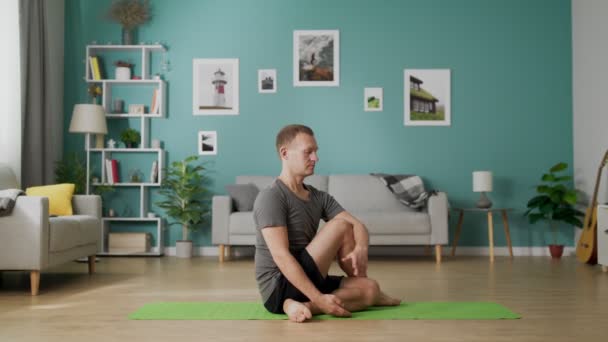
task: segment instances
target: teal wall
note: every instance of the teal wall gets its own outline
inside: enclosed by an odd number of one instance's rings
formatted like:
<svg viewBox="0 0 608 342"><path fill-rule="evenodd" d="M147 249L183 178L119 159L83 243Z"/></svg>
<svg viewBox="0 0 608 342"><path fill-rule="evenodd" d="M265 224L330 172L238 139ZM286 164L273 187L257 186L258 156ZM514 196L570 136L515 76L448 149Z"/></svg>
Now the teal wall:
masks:
<svg viewBox="0 0 608 342"><path fill-rule="evenodd" d="M198 130L217 130L219 138L218 156L204 158L210 168L214 192L219 193L240 174L278 175L281 167L274 150L275 133L286 123L303 123L314 128L320 148L319 174L384 172L391 173L413 173L423 176L429 187L448 192L451 206L470 206L479 197L472 190L471 171L482 169L494 171L495 190L489 195L496 205L517 208L511 215L511 234L515 246L543 245L550 235L543 236L541 227L530 227L521 216L542 171L559 161L572 162L572 102L571 17L569 0L454 0L346 1L236 0L206 1L190 0L170 1L152 0L154 19L139 30L139 41L164 42L168 47L171 70L163 76L168 82L168 117L152 121L151 135L164 141L169 162L196 153ZM102 18L111 1L70 0L66 2L65 77L66 151L82 150L82 136L67 133L72 105L88 101L83 79L85 46L92 41L117 43L120 39L120 27ZM448 127L403 127L403 68L450 68L452 75L452 125ZM293 88L292 83L292 34L296 29L340 29L341 72L340 87ZM240 116L192 116L192 58L240 58ZM466 217L461 245L486 246L487 230L481 217ZM384 87L384 112L364 112L362 106L363 87ZM257 69L276 68L278 72L278 93L273 95L257 93ZM210 245L209 227L195 235L196 244ZM496 245L506 245L499 220L497 216ZM167 245L173 245L180 232L176 227L167 234ZM559 239L572 246L572 233L564 230ZM148 164L144 163L141 170L147 174ZM451 216L450 237L455 225Z"/></svg>

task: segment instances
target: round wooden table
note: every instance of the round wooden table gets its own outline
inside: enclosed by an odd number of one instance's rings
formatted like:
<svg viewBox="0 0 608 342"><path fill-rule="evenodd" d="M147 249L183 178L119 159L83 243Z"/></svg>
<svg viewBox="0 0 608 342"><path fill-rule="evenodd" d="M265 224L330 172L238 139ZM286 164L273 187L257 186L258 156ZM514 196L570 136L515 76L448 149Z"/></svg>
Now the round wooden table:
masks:
<svg viewBox="0 0 608 342"><path fill-rule="evenodd" d="M453 208L452 210L459 212L459 217L452 248L451 256L455 256L456 248L461 231L465 212L479 212L486 213L488 225L488 233L490 261L494 262L494 253L493 230L493 212L499 212L502 214L503 224L509 252L511 259L513 255L509 229L507 212L514 210L511 208L490 208L486 209L476 208Z"/></svg>

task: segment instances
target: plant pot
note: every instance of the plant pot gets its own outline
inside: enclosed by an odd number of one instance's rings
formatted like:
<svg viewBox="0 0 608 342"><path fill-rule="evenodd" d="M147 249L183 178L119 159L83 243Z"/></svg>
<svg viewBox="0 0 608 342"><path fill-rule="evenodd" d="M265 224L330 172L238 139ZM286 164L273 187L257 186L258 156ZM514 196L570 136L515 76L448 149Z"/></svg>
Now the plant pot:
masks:
<svg viewBox="0 0 608 342"><path fill-rule="evenodd" d="M125 143L126 148L137 148L138 144L136 143Z"/></svg>
<svg viewBox="0 0 608 342"><path fill-rule="evenodd" d="M564 245L548 245L550 252L552 258L556 259L560 259L563 253L564 247Z"/></svg>
<svg viewBox="0 0 608 342"><path fill-rule="evenodd" d="M180 240L176 241L176 256L180 258L191 258L192 256L192 241L188 240Z"/></svg>

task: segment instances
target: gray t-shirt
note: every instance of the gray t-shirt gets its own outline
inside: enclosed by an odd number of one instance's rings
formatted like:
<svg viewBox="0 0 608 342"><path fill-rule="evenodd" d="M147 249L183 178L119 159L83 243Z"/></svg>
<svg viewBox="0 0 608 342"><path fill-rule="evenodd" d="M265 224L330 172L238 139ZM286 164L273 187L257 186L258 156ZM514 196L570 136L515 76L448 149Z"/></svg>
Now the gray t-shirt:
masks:
<svg viewBox="0 0 608 342"><path fill-rule="evenodd" d="M256 241L255 264L256 278L263 301L267 301L276 286L276 282L281 273L274 261L261 232L262 228L281 226L287 227L290 252L294 255L304 249L313 239L316 233L321 219L327 222L344 210L332 196L309 185L304 185L309 192L309 200L304 200L296 196L278 177L271 185L260 192L255 200L253 213L256 226Z"/></svg>

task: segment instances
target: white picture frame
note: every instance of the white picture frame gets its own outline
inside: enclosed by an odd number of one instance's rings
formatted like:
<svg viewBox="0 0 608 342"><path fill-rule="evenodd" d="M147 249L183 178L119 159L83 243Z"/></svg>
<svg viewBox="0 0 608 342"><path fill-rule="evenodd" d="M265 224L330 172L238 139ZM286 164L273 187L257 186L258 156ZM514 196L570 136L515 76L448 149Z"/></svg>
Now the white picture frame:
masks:
<svg viewBox="0 0 608 342"><path fill-rule="evenodd" d="M339 86L340 74L340 49L339 30L294 30L293 35L293 83L295 87L310 86Z"/></svg>
<svg viewBox="0 0 608 342"><path fill-rule="evenodd" d="M193 115L239 115L239 59L232 58L220 59L204 59L193 59Z"/></svg>
<svg viewBox="0 0 608 342"><path fill-rule="evenodd" d="M217 155L218 149L217 131L198 131L198 155Z"/></svg>
<svg viewBox="0 0 608 342"><path fill-rule="evenodd" d="M450 69L404 69L404 126L451 126L451 74Z"/></svg>
<svg viewBox="0 0 608 342"><path fill-rule="evenodd" d="M383 111L383 88L376 87L374 88L364 88L364 111L369 112L379 112Z"/></svg>
<svg viewBox="0 0 608 342"><path fill-rule="evenodd" d="M276 69L258 69L258 93L277 93L277 73Z"/></svg>

